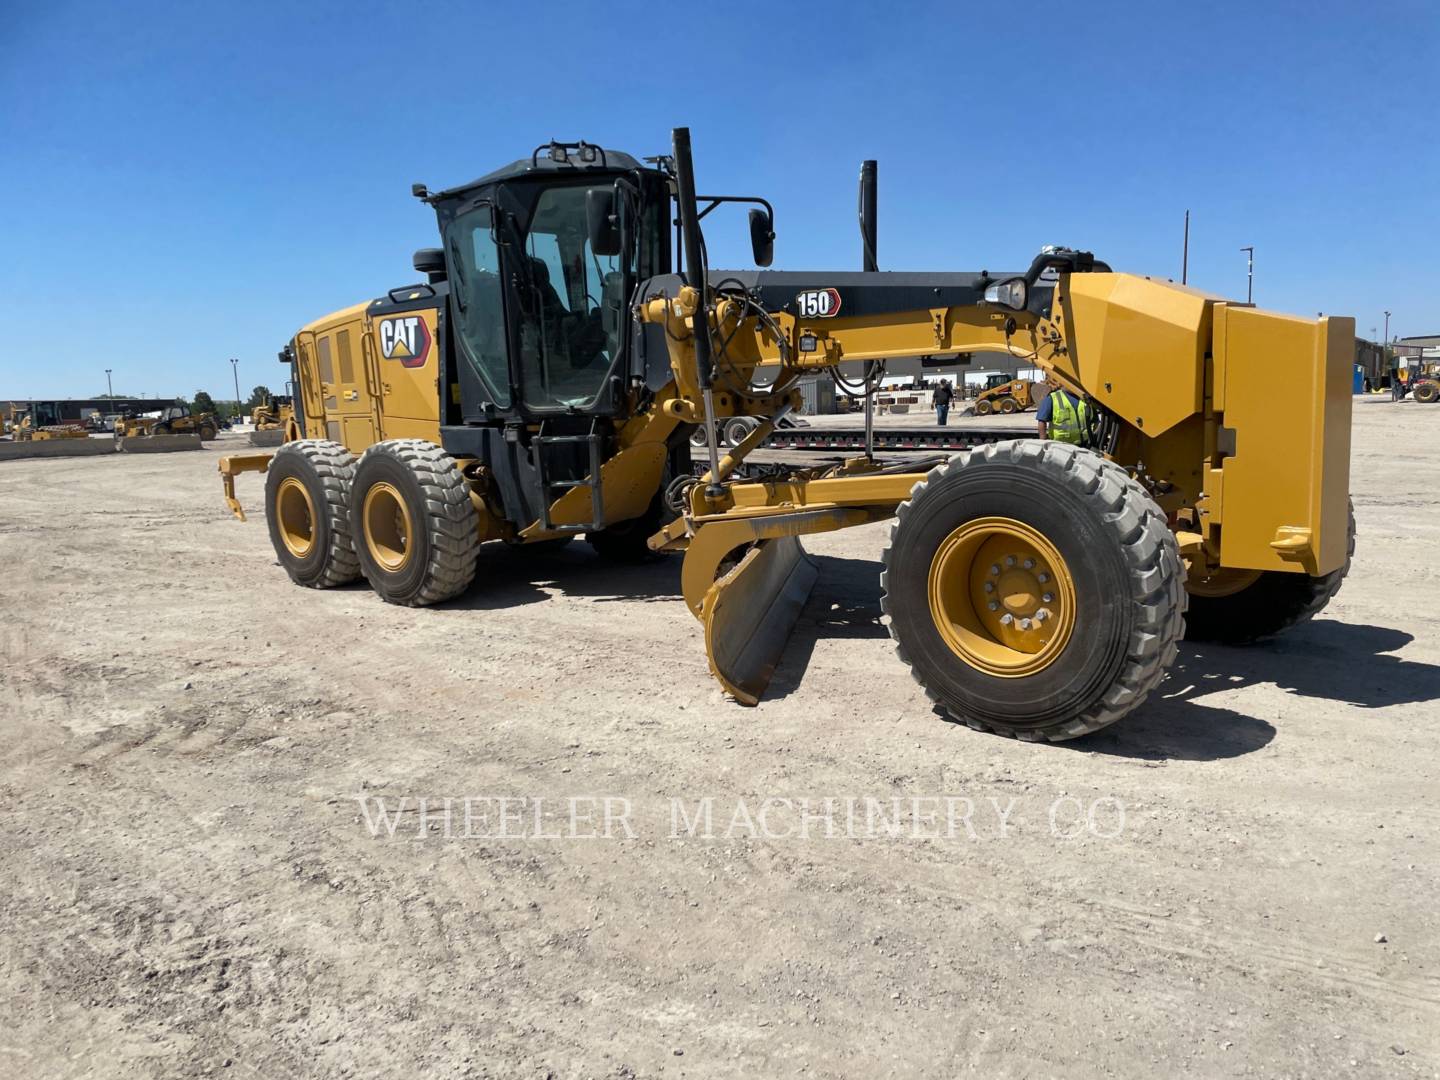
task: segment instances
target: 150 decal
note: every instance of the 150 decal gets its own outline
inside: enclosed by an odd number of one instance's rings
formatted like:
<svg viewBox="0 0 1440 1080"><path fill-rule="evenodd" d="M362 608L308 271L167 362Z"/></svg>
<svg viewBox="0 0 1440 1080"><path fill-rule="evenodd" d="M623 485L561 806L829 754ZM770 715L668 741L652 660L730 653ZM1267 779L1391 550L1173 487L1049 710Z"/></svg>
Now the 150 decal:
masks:
<svg viewBox="0 0 1440 1080"><path fill-rule="evenodd" d="M837 289L829 288L818 290L810 290L799 293L796 298L798 316L805 318L818 317L825 318L837 316L841 307L841 295Z"/></svg>

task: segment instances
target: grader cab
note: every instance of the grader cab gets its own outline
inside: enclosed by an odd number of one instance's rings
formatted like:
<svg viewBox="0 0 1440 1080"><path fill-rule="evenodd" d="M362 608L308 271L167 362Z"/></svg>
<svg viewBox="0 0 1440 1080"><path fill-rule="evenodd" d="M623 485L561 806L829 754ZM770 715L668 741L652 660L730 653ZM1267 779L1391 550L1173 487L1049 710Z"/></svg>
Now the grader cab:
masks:
<svg viewBox="0 0 1440 1080"><path fill-rule="evenodd" d="M1353 320L1279 316L1149 277L1116 272L1086 252L1050 248L1014 274L875 272L874 170L861 174L865 271L709 270L700 221L722 204L747 203L755 265L769 266L775 215L762 198L697 195L688 130L675 130L672 154L649 164L588 144L554 144L465 186L414 193L436 210L442 246L415 254L425 280L303 327L281 356L296 369L298 438L274 452L221 459L227 500L241 518L234 476L264 470L266 516L277 557L297 584L327 588L363 576L384 600L412 606L442 602L471 587L481 542L537 543L583 534L603 557L635 560L652 551L682 551L681 592L703 629L713 674L742 703L758 701L820 568L803 552L800 536L890 519L881 569L882 607L905 664L942 709L973 727L1033 740L1063 740L1109 725L1136 707L1164 676L1182 635L1203 636L1243 641L1279 631L1322 608L1348 569L1349 381ZM774 469L749 477L744 460L800 402L799 378L848 364L874 393L885 359L998 351L1046 372L1050 382L1089 398L1097 419L1086 446L1024 438L912 464L864 455L831 467ZM718 434L729 417L753 417L753 430L723 454ZM1292 389L1292 408L1276 413L1269 393L1278 378ZM699 430L706 461L692 470L690 436Z"/></svg>

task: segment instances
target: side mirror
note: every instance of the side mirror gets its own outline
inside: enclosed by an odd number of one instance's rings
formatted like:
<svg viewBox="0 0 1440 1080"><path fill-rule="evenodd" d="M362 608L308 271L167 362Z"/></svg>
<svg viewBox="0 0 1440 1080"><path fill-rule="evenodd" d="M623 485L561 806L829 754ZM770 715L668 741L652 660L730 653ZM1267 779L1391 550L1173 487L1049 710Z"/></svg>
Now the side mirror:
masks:
<svg viewBox="0 0 1440 1080"><path fill-rule="evenodd" d="M592 253L601 257L621 255L621 239L619 225L615 212L615 191L612 187L589 188L586 192L586 212L588 237Z"/></svg>
<svg viewBox="0 0 1440 1080"><path fill-rule="evenodd" d="M769 267L773 259L773 244L775 236L773 229L773 223L768 213L762 209L754 208L749 211L749 221L753 258L754 263L760 267Z"/></svg>
<svg viewBox="0 0 1440 1080"><path fill-rule="evenodd" d="M446 270L443 251L438 248L427 248L415 251L412 257L413 268L417 271L426 274L432 284L446 279Z"/></svg>

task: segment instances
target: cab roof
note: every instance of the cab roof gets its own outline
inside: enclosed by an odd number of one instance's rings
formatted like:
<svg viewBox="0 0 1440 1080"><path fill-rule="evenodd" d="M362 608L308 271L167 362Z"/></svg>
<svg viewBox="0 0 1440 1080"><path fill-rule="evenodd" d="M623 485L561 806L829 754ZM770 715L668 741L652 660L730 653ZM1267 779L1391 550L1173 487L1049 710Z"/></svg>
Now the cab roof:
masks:
<svg viewBox="0 0 1440 1080"><path fill-rule="evenodd" d="M540 153L549 146L540 147L528 158L522 158L467 183L431 193L429 199L434 200L464 193L479 187L527 176L547 174L572 174L578 176L591 171L603 173L624 172L646 169L646 165L624 152L594 146L599 155L594 163L583 163L573 154L566 162L558 162Z"/></svg>

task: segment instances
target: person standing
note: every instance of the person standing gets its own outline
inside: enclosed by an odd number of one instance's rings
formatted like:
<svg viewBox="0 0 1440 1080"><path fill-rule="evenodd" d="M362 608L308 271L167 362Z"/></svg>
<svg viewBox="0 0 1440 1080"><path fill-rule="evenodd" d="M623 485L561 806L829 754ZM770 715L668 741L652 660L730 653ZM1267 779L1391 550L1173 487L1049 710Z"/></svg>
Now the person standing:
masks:
<svg viewBox="0 0 1440 1080"><path fill-rule="evenodd" d="M1090 427L1093 413L1088 403L1078 396L1062 388L1055 388L1038 406L1036 416L1039 437L1072 444L1082 444Z"/></svg>
<svg viewBox="0 0 1440 1080"><path fill-rule="evenodd" d="M954 396L948 380L942 379L932 395L937 417L938 426L946 426L949 408Z"/></svg>

